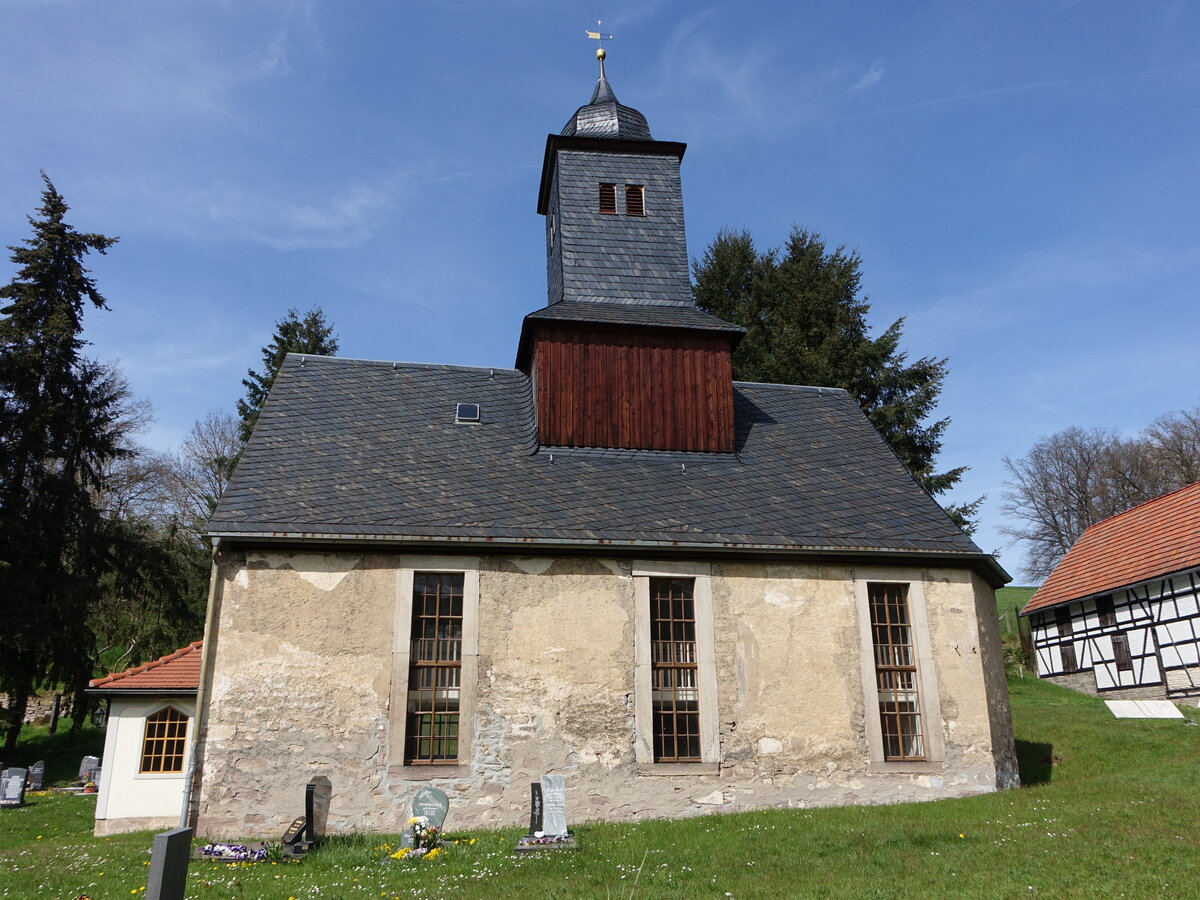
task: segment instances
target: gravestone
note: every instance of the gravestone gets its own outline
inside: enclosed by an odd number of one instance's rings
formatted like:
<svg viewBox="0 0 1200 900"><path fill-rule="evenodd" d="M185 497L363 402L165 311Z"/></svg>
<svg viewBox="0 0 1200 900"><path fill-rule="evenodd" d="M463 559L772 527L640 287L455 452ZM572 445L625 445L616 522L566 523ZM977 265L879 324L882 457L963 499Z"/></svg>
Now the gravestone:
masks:
<svg viewBox="0 0 1200 900"><path fill-rule="evenodd" d="M39 760L29 767L28 776L27 789L31 791L43 791L45 764L44 760Z"/></svg>
<svg viewBox="0 0 1200 900"><path fill-rule="evenodd" d="M329 807L332 791L330 780L325 776L316 776L305 787L305 815L297 818L289 826L282 839L285 854L293 858L301 857L325 838Z"/></svg>
<svg viewBox="0 0 1200 900"><path fill-rule="evenodd" d="M565 776L559 775L544 775L541 779L541 789L543 801L543 832L550 836L564 835L568 833L566 810L565 783Z"/></svg>
<svg viewBox="0 0 1200 900"><path fill-rule="evenodd" d="M543 832L543 803L541 786L540 782L534 782L530 784L531 794L530 821L528 834L533 835L539 832Z"/></svg>
<svg viewBox="0 0 1200 900"><path fill-rule="evenodd" d="M411 813L412 817L423 817L427 819L430 825L441 831L448 813L449 803L448 795L443 791L435 787L425 785L418 789L412 801ZM411 828L405 831L403 838L403 846L410 847L414 845Z"/></svg>
<svg viewBox="0 0 1200 900"><path fill-rule="evenodd" d="M578 845L575 836L569 833L566 812L565 777L560 775L545 775L540 781L531 784L531 804L529 833L519 838L514 849L517 854L544 850L577 849Z"/></svg>
<svg viewBox="0 0 1200 900"><path fill-rule="evenodd" d="M94 781L98 769L100 765L100 759L94 756L84 756L80 766L77 780L83 782Z"/></svg>
<svg viewBox="0 0 1200 900"><path fill-rule="evenodd" d="M441 830L448 813L449 803L448 795L438 788L426 785L419 789L413 799L412 808L413 815L427 818L431 824Z"/></svg>
<svg viewBox="0 0 1200 900"><path fill-rule="evenodd" d="M25 790L27 770L23 768L11 767L0 773L0 806L7 807L19 807L25 804Z"/></svg>
<svg viewBox="0 0 1200 900"><path fill-rule="evenodd" d="M192 828L179 828L153 836L148 882L144 896L148 900L184 900L192 835Z"/></svg>

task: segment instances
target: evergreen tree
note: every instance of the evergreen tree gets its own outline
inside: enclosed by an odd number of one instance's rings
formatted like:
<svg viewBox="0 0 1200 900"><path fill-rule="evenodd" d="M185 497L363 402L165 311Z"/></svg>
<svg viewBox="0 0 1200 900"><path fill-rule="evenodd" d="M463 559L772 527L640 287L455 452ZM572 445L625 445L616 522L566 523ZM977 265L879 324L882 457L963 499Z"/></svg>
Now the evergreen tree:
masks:
<svg viewBox="0 0 1200 900"><path fill-rule="evenodd" d="M273 382L286 355L290 352L314 355L336 355L339 345L331 324L327 323L324 311L319 306L310 309L301 320L295 308L289 309L285 317L276 324L276 330L270 343L262 349L263 366L261 371L248 370L248 377L242 381L247 390L245 398L237 402L237 410L240 417L239 435L243 444L248 441Z"/></svg>
<svg viewBox="0 0 1200 900"><path fill-rule="evenodd" d="M88 605L107 556L106 524L96 503L106 465L123 453L120 443L121 386L113 381L108 369L82 357L82 318L85 306L107 307L82 261L91 250L102 254L117 241L102 234L80 233L64 221L68 207L45 173L42 205L36 218L29 218L34 234L19 247L10 247L18 273L0 293L0 409L0 599L3 605L5 651L0 656L0 686L10 697L6 752L11 752L20 730L28 695L39 684L52 679L77 687L90 676Z"/></svg>
<svg viewBox="0 0 1200 900"><path fill-rule="evenodd" d="M734 377L744 381L841 387L855 397L869 419L917 481L933 495L944 493L960 480L967 467L935 472L935 463L949 419L927 421L934 411L946 372L946 360L926 357L910 362L900 346L904 319L900 318L876 338L870 337L867 316L871 305L861 295L861 257L840 247L830 252L818 234L794 227L784 247L759 253L749 232L721 231L693 267L695 300L700 308L748 330L733 356ZM975 529L971 520L983 498L946 510L969 533Z"/></svg>

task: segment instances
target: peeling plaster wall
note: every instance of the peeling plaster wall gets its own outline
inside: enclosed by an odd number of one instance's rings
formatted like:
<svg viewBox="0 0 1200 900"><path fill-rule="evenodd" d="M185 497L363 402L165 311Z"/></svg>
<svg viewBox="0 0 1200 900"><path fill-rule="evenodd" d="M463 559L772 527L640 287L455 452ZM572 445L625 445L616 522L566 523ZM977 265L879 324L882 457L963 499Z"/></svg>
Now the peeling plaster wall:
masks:
<svg viewBox="0 0 1200 900"><path fill-rule="evenodd" d="M479 560L479 634L474 742L461 767L430 779L405 766L388 767L389 741L403 741L403 709L388 710L400 556L387 554L223 553L219 562L218 616L199 808L199 834L213 837L278 836L303 807L303 785L314 775L327 774L335 787L328 826L334 831L396 831L407 817L414 790L431 780L451 795L450 828L521 825L527 818L529 783L547 772L567 775L569 821L641 819L760 808L899 802L963 795L1016 784L1016 765L992 591L967 570L905 570L905 577L922 582L942 715L926 710L928 727L941 729L945 760L899 770L870 762L864 716L877 714L873 698L864 699L861 633L851 567L714 562L711 580L716 649L720 765L695 765L683 776L634 761L634 579L630 562L615 559L483 557Z"/></svg>

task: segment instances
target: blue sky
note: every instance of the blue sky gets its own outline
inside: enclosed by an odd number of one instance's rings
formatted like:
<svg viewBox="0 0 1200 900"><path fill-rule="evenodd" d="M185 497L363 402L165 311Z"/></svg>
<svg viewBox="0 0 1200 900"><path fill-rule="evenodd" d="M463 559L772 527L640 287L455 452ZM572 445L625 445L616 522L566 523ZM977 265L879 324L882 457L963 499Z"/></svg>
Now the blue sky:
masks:
<svg viewBox="0 0 1200 900"><path fill-rule="evenodd" d="M956 497L988 496L977 541L1017 576L1023 555L1000 535L1004 456L1022 456L1037 439L1071 425L1137 431L1161 413L1197 405L1200 256L1200 4L1185 2L698 3L681 0L617 0L602 8L567 0L405 0L401 2L0 0L0 118L6 125L0 164L0 240L11 245L26 237L45 169L71 205L75 227L121 236L121 243L92 266L112 310L88 314L86 332L96 358L118 361L158 417L143 441L167 450L209 409L232 410L243 378L287 307L323 306L348 357L512 366L521 316L545 303L544 225L534 208L545 138L589 98L595 77L594 45L582 33L599 15L610 32L608 75L618 98L646 114L656 138L689 143L683 169L690 254L698 256L720 227L749 228L763 247L781 244L793 222L861 252L876 331L904 315L909 353L950 358L939 414L952 417L941 462L972 467Z"/></svg>

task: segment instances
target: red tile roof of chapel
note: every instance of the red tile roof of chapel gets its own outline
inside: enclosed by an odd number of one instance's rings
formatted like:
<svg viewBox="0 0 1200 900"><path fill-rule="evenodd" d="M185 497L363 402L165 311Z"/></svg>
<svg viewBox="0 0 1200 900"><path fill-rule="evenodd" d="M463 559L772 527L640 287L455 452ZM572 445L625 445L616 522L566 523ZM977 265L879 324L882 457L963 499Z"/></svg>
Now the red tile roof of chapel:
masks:
<svg viewBox="0 0 1200 900"><path fill-rule="evenodd" d="M1200 481L1144 503L1092 525L1079 538L1023 610L1023 614L1105 592L1200 565Z"/></svg>
<svg viewBox="0 0 1200 900"><path fill-rule="evenodd" d="M157 660L130 668L122 672L107 675L89 682L89 689L108 691L135 691L194 692L198 690L200 673L202 641L195 641L187 646L162 657Z"/></svg>

